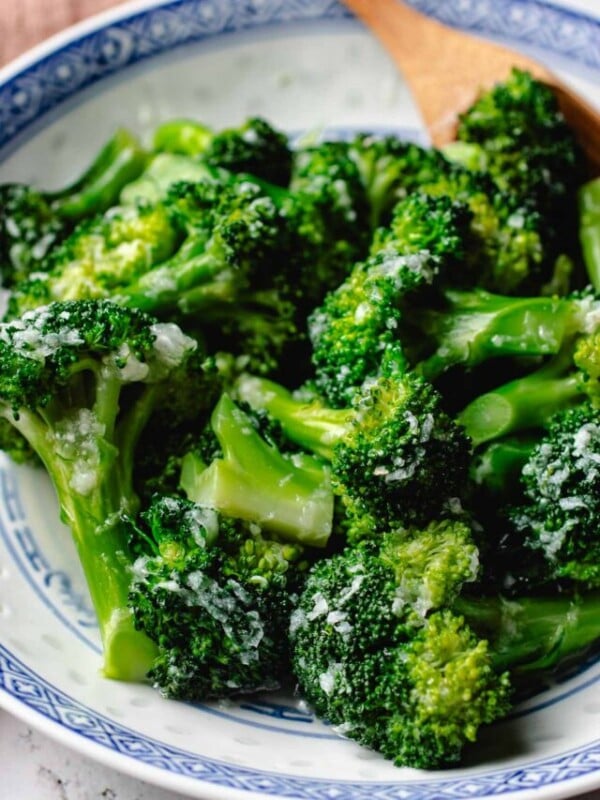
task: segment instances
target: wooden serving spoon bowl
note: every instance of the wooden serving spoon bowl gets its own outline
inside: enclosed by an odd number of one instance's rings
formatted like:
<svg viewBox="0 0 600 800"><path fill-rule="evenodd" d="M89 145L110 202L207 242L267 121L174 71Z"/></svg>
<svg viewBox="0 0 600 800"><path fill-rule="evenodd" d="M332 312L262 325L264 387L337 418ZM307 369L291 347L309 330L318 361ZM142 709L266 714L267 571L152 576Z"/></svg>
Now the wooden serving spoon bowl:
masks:
<svg viewBox="0 0 600 800"><path fill-rule="evenodd" d="M399 0L343 0L344 4L354 12L376 35L395 61L408 83L434 145L441 146L454 139L458 115L472 104L481 91L507 78L513 66L525 70L552 87L556 94L562 111L567 121L576 132L581 145L587 155L593 175L600 175L600 113L538 62L508 48L479 39L444 25L422 14Z"/></svg>

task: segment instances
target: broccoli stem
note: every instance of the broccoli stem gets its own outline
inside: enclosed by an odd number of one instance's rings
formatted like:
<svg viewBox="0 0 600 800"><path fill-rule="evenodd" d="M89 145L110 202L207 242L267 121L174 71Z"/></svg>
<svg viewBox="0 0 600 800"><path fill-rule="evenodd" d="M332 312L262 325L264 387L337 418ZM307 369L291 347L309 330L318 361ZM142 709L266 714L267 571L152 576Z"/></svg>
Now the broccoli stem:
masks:
<svg viewBox="0 0 600 800"><path fill-rule="evenodd" d="M476 398L463 409L458 416L458 420L465 428L475 446L521 430L542 427L555 412L567 407L585 396L577 373L566 374L565 365L572 364L572 360L560 355L548 364L530 374L512 381Z"/></svg>
<svg viewBox="0 0 600 800"><path fill-rule="evenodd" d="M135 496L124 494L124 487L132 483L124 473L117 448L105 439L98 437L95 442L98 447L100 464L96 466L94 474L86 474L76 456L71 459L57 456L55 436L47 423L33 413L21 410L17 418L11 417L10 421L27 440L44 464L55 489L60 508L61 520L69 527L78 552L97 617L104 651L103 671L106 677L127 681L140 681L145 679L156 653L156 647L146 635L136 630L128 602L131 579L127 532L122 521L121 513L133 511L136 503Z"/></svg>
<svg viewBox="0 0 600 800"><path fill-rule="evenodd" d="M128 183L138 177L146 166L147 154L142 148L138 140L127 130L120 128L105 145L85 172L76 182L58 192L47 195L57 213L62 217L75 220L101 212L115 204L118 200L121 189Z"/></svg>
<svg viewBox="0 0 600 800"><path fill-rule="evenodd" d="M232 285L235 281L234 269L226 265L218 248L208 245L206 251L202 242L202 252L195 254L184 249L171 260L145 273L133 284L123 289L122 301L126 306L138 309L148 313L162 313L178 309L187 313L201 310L217 302L224 302L233 295Z"/></svg>
<svg viewBox="0 0 600 800"><path fill-rule="evenodd" d="M535 439L515 438L493 442L479 453L471 466L471 476L476 484L497 495L513 497L517 494L522 469L537 443Z"/></svg>
<svg viewBox="0 0 600 800"><path fill-rule="evenodd" d="M280 424L286 436L292 441L310 451L330 461L333 456L334 447L347 433L353 414L352 410L328 408L315 399L308 401L296 399L290 392L280 385L269 380L249 375L242 375L236 383L235 390L239 399L258 411L264 410Z"/></svg>
<svg viewBox="0 0 600 800"><path fill-rule="evenodd" d="M596 290L600 292L600 177L586 183L580 188L578 197L580 224L579 234L584 262L589 279Z"/></svg>
<svg viewBox="0 0 600 800"><path fill-rule="evenodd" d="M183 458L181 484L189 499L197 503L215 508L226 515L255 522L289 540L315 547L325 547L331 532L333 513L333 496L328 468L311 457L299 454L286 458L264 441L254 429L249 419L227 395L223 395L215 408L211 420L211 425L223 451L223 457L215 459L208 468L194 453L189 453Z"/></svg>
<svg viewBox="0 0 600 800"><path fill-rule="evenodd" d="M455 604L455 610L462 614L475 631L489 640L495 668L500 672L509 669L516 685L536 681L542 675L563 667L575 658L579 658L600 639L600 594L596 592L574 596L566 595L551 597L526 597L510 600L500 597L460 597Z"/></svg>
<svg viewBox="0 0 600 800"><path fill-rule="evenodd" d="M420 313L416 323L433 341L436 351L419 365L419 370L426 379L432 380L453 365L474 366L492 357L554 355L559 351L566 337L578 323L580 310L577 303L567 299L544 297L512 297L497 295L481 290L464 291L452 290L445 293L448 306L444 310Z"/></svg>
<svg viewBox="0 0 600 800"><path fill-rule="evenodd" d="M204 153L214 138L214 132L204 125L195 121L184 119L175 119L163 123L156 128L153 137L153 148L160 152L166 152L190 156L194 156Z"/></svg>

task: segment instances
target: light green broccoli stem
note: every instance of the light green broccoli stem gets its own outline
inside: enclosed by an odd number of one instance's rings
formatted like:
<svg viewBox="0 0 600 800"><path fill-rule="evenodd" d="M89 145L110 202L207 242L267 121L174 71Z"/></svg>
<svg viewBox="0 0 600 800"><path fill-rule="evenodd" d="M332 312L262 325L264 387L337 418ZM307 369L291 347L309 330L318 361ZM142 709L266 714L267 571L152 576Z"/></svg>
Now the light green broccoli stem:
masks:
<svg viewBox="0 0 600 800"><path fill-rule="evenodd" d="M135 180L124 186L119 199L121 204L128 205L144 202L153 204L159 202L165 198L171 186L179 182L193 183L198 182L224 180L225 171L208 165L190 157L171 153L159 153L151 159L143 173Z"/></svg>
<svg viewBox="0 0 600 800"><path fill-rule="evenodd" d="M216 303L224 303L231 299L234 294L232 289L237 279L234 269L227 266L220 248L214 244L204 249L205 243L201 242L197 248L201 252L194 252L193 242L191 247L184 246L172 259L145 273L131 285L124 288L118 298L124 305L141 310L147 313L164 313L170 310L178 310L183 313L197 312Z"/></svg>
<svg viewBox="0 0 600 800"><path fill-rule="evenodd" d="M235 390L237 397L256 411L266 411L269 416L280 424L285 435L292 441L310 451L331 461L335 445L345 437L353 415L352 411L344 409L332 409L320 403L318 399L304 400L295 398L289 391L282 386L269 380L245 374L236 381Z"/></svg>
<svg viewBox="0 0 600 800"><path fill-rule="evenodd" d="M152 664L156 650L155 645L142 633L136 630L128 604L128 598L131 578L128 555L127 535L120 513L135 511L136 498L123 489L131 484L131 478L124 472L117 448L102 435L104 424L91 412L81 412L58 422L21 410L17 419L5 414L34 449L45 466L56 492L62 520L70 529L77 549L97 617L104 653L103 671L106 677L129 681L144 680ZM110 415L105 415L106 426L111 427Z"/></svg>
<svg viewBox="0 0 600 800"><path fill-rule="evenodd" d="M585 396L582 390L580 377L577 372L566 373L565 367L570 363L569 357L559 356L547 365L521 378L516 379L478 397L466 406L458 416L458 420L465 428L475 446L523 430L543 427L554 413L580 400Z"/></svg>
<svg viewBox="0 0 600 800"><path fill-rule="evenodd" d="M105 145L85 173L72 185L56 193L49 195L53 207L61 217L80 219L106 210L117 202L121 191L125 185L137 178L146 166L147 154L142 148L138 140L127 130L120 128Z"/></svg>
<svg viewBox="0 0 600 800"><path fill-rule="evenodd" d="M568 664L573 659L578 658L600 640L600 594L596 592L577 596L564 595L553 597L525 597L513 600L497 597L458 598L453 608L464 616L469 625L480 635L488 639L494 665L498 671L509 670L516 684L534 681L545 673L550 673Z"/></svg>
<svg viewBox="0 0 600 800"><path fill-rule="evenodd" d="M252 521L290 541L315 547L325 546L331 533L333 514L333 496L328 468L312 457L298 454L287 458L265 442L255 430L248 418L227 395L223 395L213 412L211 425L223 451L223 457L215 459L207 468L195 454L188 454L183 458L181 484L189 499L197 503L215 508L225 515Z"/></svg>
<svg viewBox="0 0 600 800"><path fill-rule="evenodd" d="M583 257L588 276L594 288L600 292L600 177L585 184L580 188L578 196L580 227L579 233Z"/></svg>
<svg viewBox="0 0 600 800"><path fill-rule="evenodd" d="M156 128L153 137L153 148L158 151L193 156L204 153L211 143L214 137L213 131L204 125L195 121L183 119L168 120Z"/></svg>
<svg viewBox="0 0 600 800"><path fill-rule="evenodd" d="M511 437L493 442L481 451L472 463L470 472L472 480L478 485L493 493L510 495L517 491L522 470L537 443L536 439L526 439L519 437Z"/></svg>
<svg viewBox="0 0 600 800"><path fill-rule="evenodd" d="M544 297L530 297L518 298L492 294L483 290L463 291L453 290L445 293L449 306L445 311L425 313L422 317L422 327L425 333L431 336L438 347L433 354L418 366L423 377L432 380L453 365L474 366L492 357L553 355L559 352L567 336L582 324L583 305L574 300Z"/></svg>
<svg viewBox="0 0 600 800"><path fill-rule="evenodd" d="M486 172L489 167L489 163L488 154L481 145L462 141L453 141L442 147L440 152L450 161L460 165L473 172Z"/></svg>

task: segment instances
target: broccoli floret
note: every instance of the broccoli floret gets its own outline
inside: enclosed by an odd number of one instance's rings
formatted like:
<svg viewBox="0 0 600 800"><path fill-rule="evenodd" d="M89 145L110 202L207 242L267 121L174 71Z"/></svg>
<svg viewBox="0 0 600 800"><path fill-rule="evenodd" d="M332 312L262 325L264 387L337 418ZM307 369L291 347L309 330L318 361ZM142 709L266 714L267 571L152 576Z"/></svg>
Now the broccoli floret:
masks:
<svg viewBox="0 0 600 800"><path fill-rule="evenodd" d="M397 204L389 229L378 229L374 239L371 258L355 267L346 281L326 297L323 305L314 311L309 320L309 333L313 349L312 360L315 367L317 387L333 405L347 405L366 379L377 375L383 358L396 358L400 366L403 359L398 328L402 321L404 307L413 305L416 299L438 282L442 282L460 261L464 253L469 217L466 208L444 197L430 198L420 195L413 195Z"/></svg>
<svg viewBox="0 0 600 800"><path fill-rule="evenodd" d="M274 201L256 184L248 181L221 188L208 183L177 184L171 189L166 202L179 223L188 227L188 236L173 257L141 275L123 290L123 303L146 311L197 313L220 303L235 302L241 289L259 288L270 279L277 263L288 247L289 233L282 214Z"/></svg>
<svg viewBox="0 0 600 800"><path fill-rule="evenodd" d="M248 118L241 126L215 132L203 124L189 120L174 120L164 123L155 130L153 144L155 150L195 157L199 155L208 165L224 168L232 172L249 174L278 185L287 186L291 178L292 155L287 136L260 117Z"/></svg>
<svg viewBox="0 0 600 800"><path fill-rule="evenodd" d="M328 468L318 460L304 454L284 454L261 437L246 414L231 399L228 394L223 394L211 415L211 427L221 448L221 454L207 465L196 451L190 452L183 458L181 484L189 499L201 504L211 506L223 514L257 523L267 531L272 532L287 540L317 547L324 547L331 533L333 516L333 496Z"/></svg>
<svg viewBox="0 0 600 800"><path fill-rule="evenodd" d="M161 206L112 207L106 214L83 222L50 254L48 272L36 274L16 286L9 297L8 318L18 317L26 311L54 301L112 298L118 290L132 283L138 276L165 259L175 251L181 239L181 235L174 226L165 208Z"/></svg>
<svg viewBox="0 0 600 800"><path fill-rule="evenodd" d="M139 555L133 565L133 578L129 599L136 626L155 642L158 650L148 676L165 696L189 700L216 698L278 687L285 673L289 671L287 626L292 606L292 594L299 586L305 567L300 546L265 539L258 526L219 515L215 510L180 498L156 496L142 516L137 534Z"/></svg>
<svg viewBox="0 0 600 800"><path fill-rule="evenodd" d="M27 278L32 272L49 268L51 264L45 259L52 250L70 231L77 221L107 209L117 200L121 188L141 172L146 162L146 155L136 138L129 132L121 129L116 132L82 176L74 184L55 192L42 192L30 186L18 184L7 184L0 186L0 267L3 285L10 286Z"/></svg>
<svg viewBox="0 0 600 800"><path fill-rule="evenodd" d="M370 212L370 223L372 230L388 224L390 215L396 203L422 186L436 180L448 164L443 156L435 150L421 147L413 143L403 141L393 136L378 137L367 134L361 134L351 141L348 152L351 159L356 163L367 195Z"/></svg>
<svg viewBox="0 0 600 800"><path fill-rule="evenodd" d="M467 257L455 284L463 287L476 285L489 291L510 294L517 292L538 294L543 283L550 278L556 256L554 250L546 247L546 231L539 214L531 207L508 194L500 192L486 174L473 172L447 163L437 177L420 187L420 191L435 196L443 195L467 205L472 213L471 236Z"/></svg>
<svg viewBox="0 0 600 800"><path fill-rule="evenodd" d="M547 433L533 450L521 472L525 498L524 503L510 510L509 517L524 545L542 557L547 580L553 582L565 579L578 582L586 586L600 587L600 537L598 533L600 517L600 412L586 402L576 407L560 412L553 417L549 424Z"/></svg>
<svg viewBox="0 0 600 800"><path fill-rule="evenodd" d="M478 147L486 170L490 173L500 188L527 200L533 201L549 220L562 226L566 221L559 216L566 213L569 223L574 221L571 212L575 193L583 175L582 158L573 133L559 109L558 101L552 89L525 71L514 69L508 78L483 94L460 118L457 133L458 140Z"/></svg>
<svg viewBox="0 0 600 800"><path fill-rule="evenodd" d="M145 636L135 631L127 603L130 578L127 557L127 533L121 522L122 513L135 510L137 500L132 488L134 455L137 440L173 371L182 365L195 344L172 323L160 323L139 312L118 307L110 302L79 301L50 304L0 326L0 414L24 437L43 464L55 488L63 521L70 527L97 614L104 650L104 673L111 678L143 680L155 649Z"/></svg>
<svg viewBox="0 0 600 800"><path fill-rule="evenodd" d="M220 185L227 183L232 179L231 175L225 171L211 166L202 161L186 156L168 153L159 153L150 157L146 167L139 177L124 186L120 194L119 200L122 205L133 205L145 203L155 204L165 199L171 187L180 182L190 183L203 182L214 183Z"/></svg>
<svg viewBox="0 0 600 800"><path fill-rule="evenodd" d="M378 379L367 382L350 408L333 410L317 400L307 402L271 381L253 376L242 375L235 385L235 395L255 409L264 411L279 423L289 439L331 462L332 478L336 493L347 498L354 512L376 521L376 525L365 532L371 536L383 527L400 523L421 523L435 516L452 498L460 496L466 477L470 453L470 443L460 427L443 411L440 396L432 386L413 374L408 373L402 376L382 374Z"/></svg>
<svg viewBox="0 0 600 800"><path fill-rule="evenodd" d="M340 733L378 751L398 765L425 768L438 768L458 761L465 743L475 741L479 727L504 715L509 708L509 677L493 669L486 641L478 637L450 607L465 582L473 581L477 572L477 552L464 525L454 522L436 522L423 531L411 530L385 535L379 548L353 548L316 563L310 571L299 602L291 617L292 660L301 691L318 715L329 721Z"/></svg>
<svg viewBox="0 0 600 800"><path fill-rule="evenodd" d="M69 228L68 223L57 215L43 194L28 186L17 184L0 185L0 260L2 285L8 287L26 279L32 271L43 269L45 257L59 241L67 235Z"/></svg>

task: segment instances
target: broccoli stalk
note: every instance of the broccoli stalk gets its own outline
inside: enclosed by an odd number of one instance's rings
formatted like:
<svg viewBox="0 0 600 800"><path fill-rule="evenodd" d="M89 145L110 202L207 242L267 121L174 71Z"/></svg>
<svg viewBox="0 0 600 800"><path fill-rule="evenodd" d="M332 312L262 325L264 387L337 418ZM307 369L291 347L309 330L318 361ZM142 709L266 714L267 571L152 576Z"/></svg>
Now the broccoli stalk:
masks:
<svg viewBox="0 0 600 800"><path fill-rule="evenodd" d="M579 228L579 235L583 258L589 279L596 290L600 292L600 177L588 182L581 187L578 194L580 223Z"/></svg>
<svg viewBox="0 0 600 800"><path fill-rule="evenodd" d="M509 670L515 687L521 690L529 688L539 690L540 681L578 659L600 639L600 595L596 592L585 594L566 593L549 596L518 597L507 599L501 596L481 597L462 595L454 602L453 609L464 617L470 626L480 635L489 641L494 667L499 672Z"/></svg>
<svg viewBox="0 0 600 800"><path fill-rule="evenodd" d="M472 400L458 415L458 420L465 428L476 445L519 431L544 427L556 412L589 399L597 404L600 387L600 334L590 333L576 338L568 343L559 354L534 371L500 386ZM590 327L596 323L590 318Z"/></svg>
<svg viewBox="0 0 600 800"><path fill-rule="evenodd" d="M126 530L121 515L135 510L137 501L131 485L135 444L173 370L181 365L195 344L174 325L158 323L143 314L105 302L82 301L77 303L55 303L0 326L0 414L25 438L44 465L55 488L63 521L70 527L97 614L104 651L104 672L108 677L130 680L144 679L154 653L154 645L135 629L127 601L131 579Z"/></svg>
<svg viewBox="0 0 600 800"><path fill-rule="evenodd" d="M146 165L148 156L135 136L125 129L118 129L109 141L105 144L92 163L74 183L59 191L46 194L53 208L60 217L78 220L106 210L116 203L124 186L138 177Z"/></svg>
<svg viewBox="0 0 600 800"><path fill-rule="evenodd" d="M224 168L233 172L248 173L265 180L286 187L291 179L292 155L286 135L275 129L267 122L260 118L250 118L237 128L230 128L215 132L205 125L191 120L171 120L162 124L155 130L153 140L154 149L160 152L200 158L209 165Z"/></svg>
<svg viewBox="0 0 600 800"><path fill-rule="evenodd" d="M300 453L287 458L275 447L266 443L254 429L246 414L225 393L216 405L211 418L211 426L222 450L222 457L216 458L208 466L193 452L187 453L182 462L181 485L190 500L216 509L226 515L259 523L265 530L274 532L288 540L316 547L324 547L331 533L333 513L333 498L328 467L311 457Z"/></svg>
<svg viewBox="0 0 600 800"><path fill-rule="evenodd" d="M411 316L411 320L429 341L430 354L418 366L418 371L426 378L432 380L451 367L458 365L472 367L490 358L512 356L535 356L556 355L571 335L586 332L594 324L597 301L589 294L564 298L538 297L507 297L475 289L468 291L449 290L445 291L446 307L441 310L424 311Z"/></svg>

